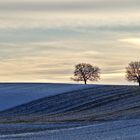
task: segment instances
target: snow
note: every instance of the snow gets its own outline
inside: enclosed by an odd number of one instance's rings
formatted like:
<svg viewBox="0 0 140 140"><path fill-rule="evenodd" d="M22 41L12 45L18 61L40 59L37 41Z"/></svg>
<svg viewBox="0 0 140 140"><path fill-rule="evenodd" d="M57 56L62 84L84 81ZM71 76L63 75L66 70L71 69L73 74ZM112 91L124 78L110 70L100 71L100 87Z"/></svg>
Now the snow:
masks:
<svg viewBox="0 0 140 140"><path fill-rule="evenodd" d="M1 108L6 107L7 100L9 100L8 104L9 107L14 106L20 104L24 102L25 104L19 107L15 107L15 108L1 113L0 117L0 140L27 140L70 140L140 140L140 113L139 109L140 103L140 88L133 86L107 86L85 85L56 84L6 84L4 85L0 84L0 104ZM44 98L43 97L56 95L56 94L66 93L61 95L55 96L51 98ZM31 103L25 103L39 98L43 98L41 100L38 100Z"/></svg>
<svg viewBox="0 0 140 140"><path fill-rule="evenodd" d="M55 130L50 130L38 132L24 133L18 134L4 135L0 135L0 139L13 140L19 139L22 140L28 139L29 140L63 140L61 139L66 140L139 140L140 138L140 120L136 119L131 119L133 120L127 120L113 121L100 123L89 125L81 126L70 128L61 129Z"/></svg>
<svg viewBox="0 0 140 140"><path fill-rule="evenodd" d="M14 83L16 84L4 83L6 84L0 84L0 111L11 108L12 107L26 103L34 100L48 96L52 96L58 94L71 91L76 90L87 88L94 85L90 85L72 84L50 84L52 83L45 84L41 83L39 84L19 83L21 84Z"/></svg>

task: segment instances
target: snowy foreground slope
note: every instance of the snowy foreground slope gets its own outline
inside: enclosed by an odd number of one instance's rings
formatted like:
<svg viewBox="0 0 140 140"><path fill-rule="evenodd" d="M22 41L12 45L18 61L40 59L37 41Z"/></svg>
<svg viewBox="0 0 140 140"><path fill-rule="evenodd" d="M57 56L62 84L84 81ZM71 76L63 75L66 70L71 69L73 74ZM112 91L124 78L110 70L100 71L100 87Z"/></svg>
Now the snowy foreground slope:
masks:
<svg viewBox="0 0 140 140"><path fill-rule="evenodd" d="M57 94L57 93L52 96L47 95L46 97L36 99L19 105L0 112L0 139L15 140L13 139L27 140L25 139L38 140L101 140L140 140L140 88L136 86L108 86L104 85L100 86L86 86L84 85L79 88L77 85L73 85L76 89L72 88L64 92ZM35 90L34 93L38 93Z"/></svg>
<svg viewBox="0 0 140 140"><path fill-rule="evenodd" d="M132 119L134 120L125 120L117 121L105 122L91 125L81 126L70 128L65 129L49 130L37 132L23 133L18 134L0 135L0 139L3 140L18 140L16 139L23 140L140 140L140 120L136 120Z"/></svg>

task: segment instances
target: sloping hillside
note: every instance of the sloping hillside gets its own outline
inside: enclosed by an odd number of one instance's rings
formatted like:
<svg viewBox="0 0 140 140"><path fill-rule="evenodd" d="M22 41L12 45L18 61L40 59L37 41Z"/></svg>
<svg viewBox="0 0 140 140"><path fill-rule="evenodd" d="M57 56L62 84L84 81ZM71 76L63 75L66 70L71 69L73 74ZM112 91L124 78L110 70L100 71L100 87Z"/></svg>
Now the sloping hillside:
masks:
<svg viewBox="0 0 140 140"><path fill-rule="evenodd" d="M108 86L104 85L100 86L87 86L75 87L78 85L73 85L74 88L68 86L69 88L64 87L65 91L60 89L63 87L58 88L54 88L55 93L59 94L53 94L48 92L48 94L53 96L43 96L43 98L39 98L30 102L22 104L6 110L0 112L0 140L13 140L17 139L24 140L26 139L31 140L63 140L94 140L92 139L101 140L136 140L140 140L140 87L134 86ZM34 91L35 94L39 91L33 90L29 90L29 91ZM32 84L32 89L34 86ZM32 92L31 95L34 93Z"/></svg>
<svg viewBox="0 0 140 140"><path fill-rule="evenodd" d="M88 122L117 120L120 119L132 119L139 118L140 114L140 88L135 86L97 86L93 87L89 87L85 89L81 89L60 94L36 100L29 103L18 106L4 111L0 112L0 121L5 123L10 121L11 122L80 122L84 121Z"/></svg>
<svg viewBox="0 0 140 140"><path fill-rule="evenodd" d="M50 96L66 92L80 89L87 88L95 85L83 85L77 84L79 85L73 84L63 84L53 83L55 84L47 83L4 83L0 83L0 111L25 103L42 98L48 96Z"/></svg>

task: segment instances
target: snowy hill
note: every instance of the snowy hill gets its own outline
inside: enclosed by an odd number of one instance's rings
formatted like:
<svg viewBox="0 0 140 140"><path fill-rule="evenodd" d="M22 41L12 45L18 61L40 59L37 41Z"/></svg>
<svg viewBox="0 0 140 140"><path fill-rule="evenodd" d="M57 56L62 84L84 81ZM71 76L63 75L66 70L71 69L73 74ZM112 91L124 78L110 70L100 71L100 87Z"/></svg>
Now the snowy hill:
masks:
<svg viewBox="0 0 140 140"><path fill-rule="evenodd" d="M88 85L72 84L52 84L50 83L46 84L42 83L38 84L36 83L32 84L26 83L16 83L10 84L12 83L6 84L7 83L2 84L1 82L0 87L0 110L8 109L9 108L25 103L41 98L48 96L56 95L57 94L66 92L81 89L86 88L94 85Z"/></svg>
<svg viewBox="0 0 140 140"><path fill-rule="evenodd" d="M42 98L10 109L2 112L0 114L2 118L2 115L9 117L8 116L12 117L16 121L20 121L20 119L26 121L25 120L30 122L34 120L39 121L47 121L51 122L58 121L62 122L67 121L76 121L74 120L83 121L91 121L112 120L120 118L135 118L139 117L140 113L140 88L135 86L96 86L94 87L88 87L88 88L71 91L53 96L47 97Z"/></svg>
<svg viewBox="0 0 140 140"><path fill-rule="evenodd" d="M35 99L30 102L27 102L0 112L0 139L4 139L11 140L15 138L26 139L32 139L45 140L46 138L49 140L62 140L60 139L69 140L76 140L80 137L80 140L92 140L96 138L98 140L127 140L140 139L140 100L140 87L134 86L121 86L109 85L111 86L104 85L100 85L96 86L92 85L87 86L83 85L67 85L67 89L65 85L58 85L59 88L49 88L53 90L60 89L56 92L51 92L54 94L45 94L45 96L41 98ZM58 86L56 85L48 85L51 86ZM61 87L63 89L61 93Z"/></svg>

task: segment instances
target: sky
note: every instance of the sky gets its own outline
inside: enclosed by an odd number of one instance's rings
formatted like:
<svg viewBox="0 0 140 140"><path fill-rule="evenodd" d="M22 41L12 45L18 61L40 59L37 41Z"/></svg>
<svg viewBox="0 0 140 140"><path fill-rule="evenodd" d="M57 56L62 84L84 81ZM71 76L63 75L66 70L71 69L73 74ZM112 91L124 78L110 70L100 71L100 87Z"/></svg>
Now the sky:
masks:
<svg viewBox="0 0 140 140"><path fill-rule="evenodd" d="M101 80L97 83L104 84L129 84L125 78L125 67L132 61L140 61L140 0L26 0L22 1L16 0L0 0L0 82L60 82L73 83L70 78L73 76L74 66L79 63L88 63L101 68Z"/></svg>

